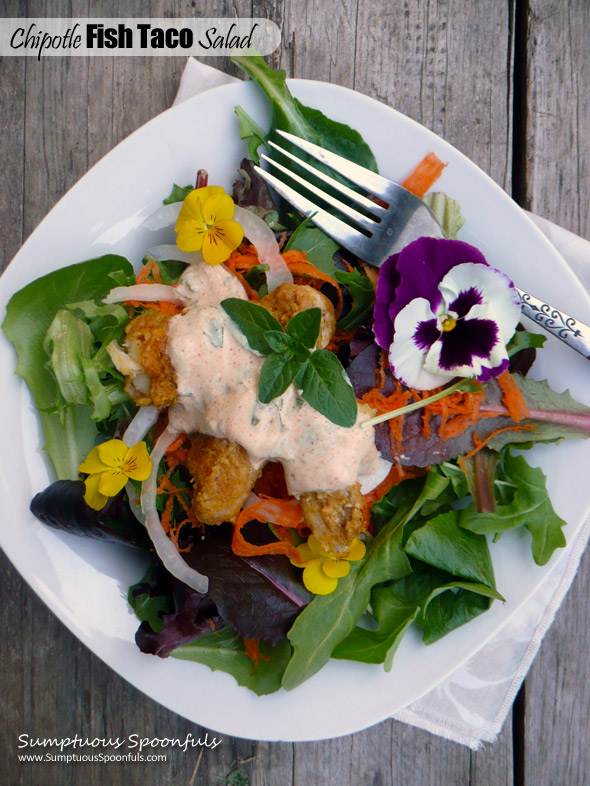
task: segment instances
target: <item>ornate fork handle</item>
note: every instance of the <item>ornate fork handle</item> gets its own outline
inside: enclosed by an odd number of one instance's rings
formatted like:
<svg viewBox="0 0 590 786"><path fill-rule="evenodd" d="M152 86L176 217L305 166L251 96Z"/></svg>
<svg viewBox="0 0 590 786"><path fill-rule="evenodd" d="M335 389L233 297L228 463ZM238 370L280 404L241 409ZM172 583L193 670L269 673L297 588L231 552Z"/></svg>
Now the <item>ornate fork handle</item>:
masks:
<svg viewBox="0 0 590 786"><path fill-rule="evenodd" d="M590 327L550 305L519 289L523 313L550 333L554 335L587 358L590 358Z"/></svg>

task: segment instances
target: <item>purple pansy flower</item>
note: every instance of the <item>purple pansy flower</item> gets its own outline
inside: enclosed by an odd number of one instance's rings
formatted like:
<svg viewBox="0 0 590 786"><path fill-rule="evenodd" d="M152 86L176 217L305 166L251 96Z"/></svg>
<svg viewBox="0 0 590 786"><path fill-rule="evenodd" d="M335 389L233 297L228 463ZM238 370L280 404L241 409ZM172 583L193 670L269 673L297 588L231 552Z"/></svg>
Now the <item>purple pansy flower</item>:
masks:
<svg viewBox="0 0 590 786"><path fill-rule="evenodd" d="M506 344L513 335L521 313L520 298L510 279L500 271L490 267L481 253L474 247L461 241L429 238L420 238L384 262L379 273L374 314L374 330L378 345L389 351L389 360L393 373L405 384L416 389L427 390L440 386L456 377L473 377L482 383L500 374L508 367Z"/></svg>

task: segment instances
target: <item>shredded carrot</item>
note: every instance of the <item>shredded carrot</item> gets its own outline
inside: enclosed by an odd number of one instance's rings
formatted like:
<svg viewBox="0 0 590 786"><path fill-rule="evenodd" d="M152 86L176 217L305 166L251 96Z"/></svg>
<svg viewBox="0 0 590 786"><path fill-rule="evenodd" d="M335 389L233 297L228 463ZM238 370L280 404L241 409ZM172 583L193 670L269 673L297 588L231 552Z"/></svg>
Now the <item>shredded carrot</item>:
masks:
<svg viewBox="0 0 590 786"><path fill-rule="evenodd" d="M299 560L299 554L292 544L286 540L280 540L264 545L254 545L245 540L242 533L242 529L249 521L254 520L264 523L272 523L281 527L292 528L297 528L302 520L301 508L297 500L287 500L272 498L266 498L242 510L238 515L234 523L234 530L231 547L233 552L240 556L256 556L266 554L284 554Z"/></svg>
<svg viewBox="0 0 590 786"><path fill-rule="evenodd" d="M502 402L508 411L509 415L515 422L519 422L529 415L526 401L516 381L509 371L506 371L496 378L503 395Z"/></svg>
<svg viewBox="0 0 590 786"><path fill-rule="evenodd" d="M498 429L490 434L488 437L483 440L480 439L477 434L473 433L473 440L475 447L470 452L459 458L459 464L462 470L465 472L465 461L472 457L490 442L494 437L503 432L510 431L522 431L526 430L530 431L534 431L537 429L531 424L521 425L509 426Z"/></svg>
<svg viewBox="0 0 590 786"><path fill-rule="evenodd" d="M136 277L136 284L149 283L163 283L160 272L159 266L155 260L152 259L147 261L139 272ZM148 280L151 274L153 281Z"/></svg>
<svg viewBox="0 0 590 786"><path fill-rule="evenodd" d="M168 454L172 453L184 444L184 442L188 440L188 435L183 433L182 433L170 444L165 453Z"/></svg>
<svg viewBox="0 0 590 786"><path fill-rule="evenodd" d="M446 164L443 163L434 153L430 152L425 157L402 183L402 186L417 196L420 197L424 196L440 176Z"/></svg>
<svg viewBox="0 0 590 786"><path fill-rule="evenodd" d="M245 654L252 660L254 667L254 673L257 669L260 661L270 661L270 657L262 653L259 646L260 640L256 639L243 638Z"/></svg>
<svg viewBox="0 0 590 786"><path fill-rule="evenodd" d="M124 305L130 308L138 308L158 310L171 315L172 316L179 314L183 311L183 307L179 304L166 301L160 301L148 302L130 300L124 302Z"/></svg>
<svg viewBox="0 0 590 786"><path fill-rule="evenodd" d="M162 526L164 530L170 537L179 551L190 551L190 546L183 549L179 547L179 533L184 524L189 523L193 526L201 526L185 497L187 490L176 486L172 481L168 475L164 474L159 477L157 494L167 494L168 496L161 518ZM173 508L175 498L186 513L185 518L179 521L173 521Z"/></svg>
<svg viewBox="0 0 590 786"><path fill-rule="evenodd" d="M342 295L337 283L332 277L322 271L307 259L306 252L292 249L283 253L282 256L294 277L304 279L304 283L314 285L318 288L324 283L331 283L335 288L338 296L337 317L342 309ZM238 249L234 250L224 265L237 277L244 286L250 300L259 300L258 295L248 284L245 280L243 274L247 272L260 263L256 248L252 245L242 243Z"/></svg>

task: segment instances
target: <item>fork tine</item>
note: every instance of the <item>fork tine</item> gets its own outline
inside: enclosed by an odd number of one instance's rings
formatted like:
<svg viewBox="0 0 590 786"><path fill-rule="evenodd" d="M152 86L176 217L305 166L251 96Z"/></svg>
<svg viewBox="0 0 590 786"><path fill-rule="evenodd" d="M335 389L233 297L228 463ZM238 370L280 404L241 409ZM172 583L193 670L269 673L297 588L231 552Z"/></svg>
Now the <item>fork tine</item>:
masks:
<svg viewBox="0 0 590 786"><path fill-rule="evenodd" d="M269 140L267 145L289 159L314 176L342 194L352 201L362 206L367 210L372 212L380 217L385 213L385 209L380 205L358 192L353 190L347 186L285 149L273 142Z"/></svg>
<svg viewBox="0 0 590 786"><path fill-rule="evenodd" d="M378 226L377 222L363 215L357 211L319 188L264 154L262 154L261 158L295 181L327 203L368 232L373 232Z"/></svg>
<svg viewBox="0 0 590 786"><path fill-rule="evenodd" d="M387 200L391 190L391 181L337 154L331 152L321 147L287 132L278 129L276 133L313 157L380 198Z"/></svg>
<svg viewBox="0 0 590 786"><path fill-rule="evenodd" d="M361 257L366 250L367 237L363 234L321 208L270 173L263 170L258 166L254 166L255 171L279 193L285 199L308 218L312 218L314 224L324 231L331 237L345 247Z"/></svg>

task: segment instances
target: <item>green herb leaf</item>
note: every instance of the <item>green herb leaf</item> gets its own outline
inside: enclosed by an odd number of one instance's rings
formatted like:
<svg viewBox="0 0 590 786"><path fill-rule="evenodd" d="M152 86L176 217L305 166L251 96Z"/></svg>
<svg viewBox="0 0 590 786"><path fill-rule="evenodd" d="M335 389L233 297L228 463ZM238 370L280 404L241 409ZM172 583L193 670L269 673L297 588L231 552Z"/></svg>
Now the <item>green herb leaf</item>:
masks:
<svg viewBox="0 0 590 786"><path fill-rule="evenodd" d="M310 308L295 314L288 323L286 329L287 334L305 347L311 349L314 347L320 332L321 318L321 308Z"/></svg>
<svg viewBox="0 0 590 786"><path fill-rule="evenodd" d="M194 186L190 184L186 186L182 187L174 183L172 190L170 194L167 198L163 200L163 204L167 205L172 203L183 202L186 197L190 193L194 190Z"/></svg>
<svg viewBox="0 0 590 786"><path fill-rule="evenodd" d="M264 641L260 642L260 652L269 660L261 659L256 668L245 652L243 640L231 627L227 626L219 630L200 637L193 642L182 645L171 652L171 657L203 663L213 670L222 670L233 676L239 685L247 687L258 695L265 695L277 691L281 686L281 679L290 656L290 647L286 641L274 647L269 647Z"/></svg>
<svg viewBox="0 0 590 786"><path fill-rule="evenodd" d="M524 526L531 532L533 558L538 565L547 564L555 549L566 546L566 540L561 528L566 524L554 511L546 487L546 477L540 468L531 467L522 456L513 456L508 450L502 465L502 472L499 477L513 486L512 492L505 503L496 505L494 513L478 513L473 503L461 512L459 520L460 526L472 532L482 534L493 534Z"/></svg>
<svg viewBox="0 0 590 786"><path fill-rule="evenodd" d="M357 401L351 385L338 358L328 350L317 350L311 354L307 363L298 377L297 382L302 391L302 398L323 415L336 424L345 427L351 427L355 424L357 416Z"/></svg>
<svg viewBox="0 0 590 786"><path fill-rule="evenodd" d="M269 331L265 334L265 338L269 346L273 352L285 353L290 352L291 356L293 356L296 342L284 332L274 331Z"/></svg>
<svg viewBox="0 0 590 786"><path fill-rule="evenodd" d="M263 355L268 355L272 351L264 335L269 331L284 332L280 323L267 309L251 302L237 298L228 298L221 302L222 307L245 336L248 342L250 349Z"/></svg>
<svg viewBox="0 0 590 786"><path fill-rule="evenodd" d="M268 403L278 396L282 395L289 386L294 380L301 366L300 361L296 358L289 354L273 353L267 357L261 369L258 387L258 397L261 403Z"/></svg>
<svg viewBox="0 0 590 786"><path fill-rule="evenodd" d="M351 294L353 301L353 308L342 318L338 322L337 326L339 330L346 332L352 330L369 321L372 316L375 300L375 293L374 288L370 280L357 269L355 269L351 272L337 271L333 274L337 281L348 288Z"/></svg>

